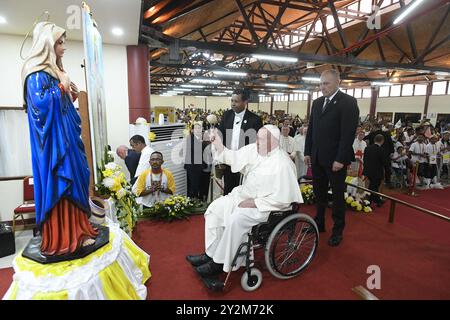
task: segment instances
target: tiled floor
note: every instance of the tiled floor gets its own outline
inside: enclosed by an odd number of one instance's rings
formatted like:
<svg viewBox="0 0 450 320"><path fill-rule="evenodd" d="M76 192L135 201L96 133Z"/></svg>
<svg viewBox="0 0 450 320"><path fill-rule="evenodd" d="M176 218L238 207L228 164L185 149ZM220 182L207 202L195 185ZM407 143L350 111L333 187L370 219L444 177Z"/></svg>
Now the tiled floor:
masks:
<svg viewBox="0 0 450 320"><path fill-rule="evenodd" d="M23 250L33 236L33 231L31 230L19 230L21 231L16 231L15 236L15 242L16 250L15 254L0 258L0 269L5 268L12 267L12 263L15 256Z"/></svg>

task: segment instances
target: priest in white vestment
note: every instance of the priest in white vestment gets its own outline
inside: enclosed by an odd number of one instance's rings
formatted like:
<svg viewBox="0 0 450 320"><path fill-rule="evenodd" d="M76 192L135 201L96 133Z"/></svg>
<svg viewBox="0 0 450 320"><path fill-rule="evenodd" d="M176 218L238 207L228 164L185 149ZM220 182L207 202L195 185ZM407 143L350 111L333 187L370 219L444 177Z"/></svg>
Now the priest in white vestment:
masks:
<svg viewBox="0 0 450 320"><path fill-rule="evenodd" d="M286 152L279 148L280 131L275 125L266 125L258 131L256 143L250 144L236 151L230 150L224 147L219 135L215 132L212 137L214 149L214 156L217 161L230 165L232 172L241 172L244 176L242 185L236 187L228 195L220 197L211 203L204 214L205 220L205 253L200 255L186 257L191 264L196 267L196 271L203 277L215 275L223 271L228 273L231 269L231 264L240 244L247 239L252 227L267 220L271 211L280 211L289 210L294 202L299 203L303 202L296 176L295 165ZM233 270L237 269L244 264L244 256L237 260L237 265Z"/></svg>
<svg viewBox="0 0 450 320"><path fill-rule="evenodd" d="M279 142L279 146L282 150L286 151L292 160L295 158L295 142L293 137L289 136L290 128L289 126L283 125L281 129L281 134Z"/></svg>
<svg viewBox="0 0 450 320"><path fill-rule="evenodd" d="M297 173L297 179L298 179L306 175L307 171L307 167L304 162L304 153L306 136L307 130L307 126L305 126L300 128L299 133L294 138L294 149L295 157L294 159L296 167Z"/></svg>

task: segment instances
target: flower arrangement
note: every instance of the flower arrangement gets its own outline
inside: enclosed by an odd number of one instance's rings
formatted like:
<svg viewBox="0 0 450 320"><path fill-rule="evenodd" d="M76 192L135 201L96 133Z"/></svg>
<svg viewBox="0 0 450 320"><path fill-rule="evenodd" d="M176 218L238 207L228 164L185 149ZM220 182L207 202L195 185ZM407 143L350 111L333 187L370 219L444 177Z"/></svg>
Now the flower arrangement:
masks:
<svg viewBox="0 0 450 320"><path fill-rule="evenodd" d="M113 201L116 209L116 215L121 227L130 237L137 220L137 217L140 213L142 209L136 202L136 197L131 190L131 184L125 179L125 174L121 171L122 167L113 162L110 162L106 164L101 172L102 177L101 182L96 185L96 191L103 197L107 196Z"/></svg>
<svg viewBox="0 0 450 320"><path fill-rule="evenodd" d="M344 195L346 203L349 207L359 212L369 213L372 212L372 208L370 206L370 201L349 195L346 191Z"/></svg>
<svg viewBox="0 0 450 320"><path fill-rule="evenodd" d="M173 195L163 201L156 202L152 207L143 210L141 216L156 219L164 220L169 222L175 219L182 219L186 218L195 211L198 206L198 203L190 198L182 195Z"/></svg>
<svg viewBox="0 0 450 320"><path fill-rule="evenodd" d="M301 184L300 189L303 199L305 204L314 204L315 202L315 196L313 190L313 186L310 184Z"/></svg>

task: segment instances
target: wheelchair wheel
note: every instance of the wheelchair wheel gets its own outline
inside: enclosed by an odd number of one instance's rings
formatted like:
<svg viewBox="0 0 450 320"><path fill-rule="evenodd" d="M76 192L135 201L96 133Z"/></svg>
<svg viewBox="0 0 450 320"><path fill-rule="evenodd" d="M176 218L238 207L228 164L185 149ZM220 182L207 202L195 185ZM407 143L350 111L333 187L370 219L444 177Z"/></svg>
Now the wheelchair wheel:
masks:
<svg viewBox="0 0 450 320"><path fill-rule="evenodd" d="M241 278L241 285L244 290L248 292L249 292L253 291L259 288L262 282L262 274L260 270L256 268L251 268L250 272L251 274L249 279L248 274L245 270Z"/></svg>
<svg viewBox="0 0 450 320"><path fill-rule="evenodd" d="M318 245L319 235L317 225L313 219L306 214L296 213L285 218L276 225L269 237L265 247L265 263L270 273L275 277L281 279L288 279L294 277L307 267L314 257Z"/></svg>

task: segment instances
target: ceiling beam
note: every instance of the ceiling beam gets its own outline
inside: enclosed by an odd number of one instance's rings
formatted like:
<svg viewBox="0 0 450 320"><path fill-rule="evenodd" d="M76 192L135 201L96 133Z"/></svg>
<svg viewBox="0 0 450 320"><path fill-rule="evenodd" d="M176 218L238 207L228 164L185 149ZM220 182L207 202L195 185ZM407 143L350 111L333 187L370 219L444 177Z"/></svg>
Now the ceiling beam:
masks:
<svg viewBox="0 0 450 320"><path fill-rule="evenodd" d="M255 31L252 24L249 19L249 15L248 17L247 14L240 0L235 0L236 5L237 5L242 16L251 34L253 40L256 46L260 46L260 42L258 36Z"/></svg>
<svg viewBox="0 0 450 320"><path fill-rule="evenodd" d="M338 34L343 46L343 48L346 48L348 45L348 43L346 39L341 25L339 19L334 3L334 0L329 0L328 3L329 8L331 9L332 15L334 19L336 27L338 31ZM324 26L323 24L323 27L326 27L326 22Z"/></svg>
<svg viewBox="0 0 450 320"><path fill-rule="evenodd" d="M317 63L338 64L342 66L350 66L361 67L371 69L382 68L386 68L406 70L424 70L450 72L450 68L430 66L419 66L411 64L367 60L359 59L349 56L349 57L321 55L308 53L296 53L292 51L283 50L277 50L265 48L257 48L253 46L245 45L229 45L221 43L211 42L207 43L198 41L179 39L169 37L158 31L149 27L144 26L142 38L145 40L150 41L155 39L164 43L168 44L178 39L180 48L188 48L186 47L196 48L196 50L208 50L219 53L230 54L243 54L247 55L256 54L265 54L275 56L286 56L297 57L300 61L304 61Z"/></svg>
<svg viewBox="0 0 450 320"><path fill-rule="evenodd" d="M285 1L281 7L280 7L277 15L274 21L272 21L271 26L267 31L267 32L262 41L262 45L265 46L267 46L267 42L270 36L272 36L273 39L273 33L274 29L279 23L286 9L288 4L289 4L289 0L285 0Z"/></svg>
<svg viewBox="0 0 450 320"><path fill-rule="evenodd" d="M203 6L215 0L203 0L183 10L177 14L175 15L169 20L165 23L169 23L172 22L177 19L188 14L190 14L192 13Z"/></svg>

